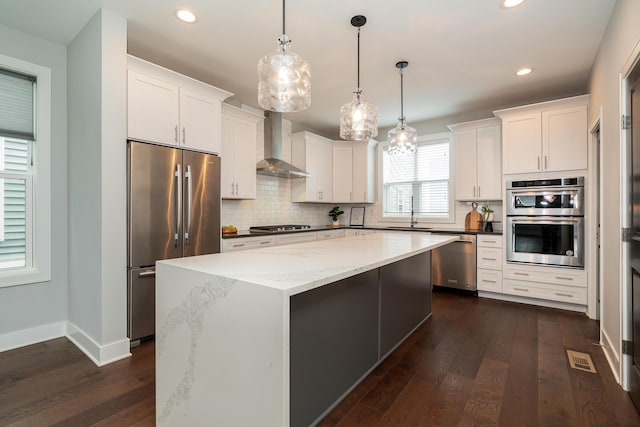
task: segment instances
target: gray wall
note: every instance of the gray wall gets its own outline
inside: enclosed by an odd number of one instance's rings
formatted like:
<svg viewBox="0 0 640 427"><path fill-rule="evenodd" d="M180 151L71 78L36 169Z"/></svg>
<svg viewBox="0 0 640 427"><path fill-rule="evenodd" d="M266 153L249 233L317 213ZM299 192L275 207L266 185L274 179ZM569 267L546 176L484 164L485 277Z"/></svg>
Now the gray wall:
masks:
<svg viewBox="0 0 640 427"><path fill-rule="evenodd" d="M602 248L604 271L604 281L601 285L603 289L601 328L608 340L614 345L618 358L621 354L621 331L620 324L621 314L620 233L622 212L621 207L621 176L620 99L619 76L622 69L640 38L640 26L637 21L640 16L640 0L618 0L615 7L606 32L593 66L588 91L591 95L590 106L590 121L595 118L601 105L604 112L604 120L601 124L601 136L603 152L603 178L602 189L604 208L604 216L601 220L602 228Z"/></svg>
<svg viewBox="0 0 640 427"><path fill-rule="evenodd" d="M126 98L126 20L102 9L95 15L68 46L69 79L69 266L70 264L68 320L101 346L126 338Z"/></svg>
<svg viewBox="0 0 640 427"><path fill-rule="evenodd" d="M51 254L52 258L51 282L0 288L0 335L48 324L65 321L67 317L67 285L68 279L67 234L67 114L66 51L64 47L0 25L0 54L37 64L51 69L52 87L51 154L52 158L50 192L51 190L52 240Z"/></svg>

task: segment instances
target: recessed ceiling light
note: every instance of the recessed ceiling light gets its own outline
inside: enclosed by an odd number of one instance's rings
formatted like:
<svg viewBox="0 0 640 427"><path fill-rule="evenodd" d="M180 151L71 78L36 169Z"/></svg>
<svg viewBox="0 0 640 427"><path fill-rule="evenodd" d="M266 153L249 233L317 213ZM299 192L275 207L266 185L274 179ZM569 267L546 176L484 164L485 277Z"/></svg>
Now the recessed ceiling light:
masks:
<svg viewBox="0 0 640 427"><path fill-rule="evenodd" d="M515 74L518 76L524 76L529 74L532 73L533 69L528 67L525 67L518 70L517 70Z"/></svg>
<svg viewBox="0 0 640 427"><path fill-rule="evenodd" d="M176 14L177 18L184 22L189 23L194 23L197 19L195 15L190 11L186 9L180 9L175 12L177 13Z"/></svg>
<svg viewBox="0 0 640 427"><path fill-rule="evenodd" d="M506 8L513 8L525 2L527 0L501 0L501 7Z"/></svg>

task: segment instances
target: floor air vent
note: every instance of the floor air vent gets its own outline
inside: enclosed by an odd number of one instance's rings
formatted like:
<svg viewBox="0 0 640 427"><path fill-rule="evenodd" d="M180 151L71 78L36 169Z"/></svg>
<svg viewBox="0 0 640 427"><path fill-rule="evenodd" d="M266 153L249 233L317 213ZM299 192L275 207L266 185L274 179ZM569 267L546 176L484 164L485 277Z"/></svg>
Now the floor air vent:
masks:
<svg viewBox="0 0 640 427"><path fill-rule="evenodd" d="M590 355L585 353L578 352L570 350L567 350L567 353L571 368L593 373L596 373L596 370Z"/></svg>

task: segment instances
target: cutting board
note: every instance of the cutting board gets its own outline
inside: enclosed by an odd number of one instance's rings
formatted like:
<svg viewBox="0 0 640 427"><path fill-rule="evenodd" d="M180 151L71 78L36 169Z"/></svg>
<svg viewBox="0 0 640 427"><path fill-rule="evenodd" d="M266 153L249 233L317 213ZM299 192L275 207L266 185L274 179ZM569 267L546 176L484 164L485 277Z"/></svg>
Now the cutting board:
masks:
<svg viewBox="0 0 640 427"><path fill-rule="evenodd" d="M466 215L465 220L465 229L471 231L480 231L482 227L482 216L476 209L478 204L474 202L472 205L472 210Z"/></svg>

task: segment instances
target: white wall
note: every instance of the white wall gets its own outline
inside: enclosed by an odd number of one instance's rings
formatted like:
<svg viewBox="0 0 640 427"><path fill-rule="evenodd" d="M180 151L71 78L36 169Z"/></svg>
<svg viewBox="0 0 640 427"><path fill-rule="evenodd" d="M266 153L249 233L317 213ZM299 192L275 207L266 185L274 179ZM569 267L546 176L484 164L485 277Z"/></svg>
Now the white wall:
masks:
<svg viewBox="0 0 640 427"><path fill-rule="evenodd" d="M603 178L602 189L604 209L602 222L602 249L604 272L604 283L602 283L602 310L601 329L605 343L612 346L613 353L605 349L612 358L614 371L620 373L621 337L621 273L620 234L622 210L621 205L620 158L621 154L620 121L620 72L636 44L640 39L640 26L637 21L640 16L640 2L636 0L618 0L593 66L588 90L591 94L590 120L594 119L600 106L603 107L604 121L601 125L601 137L603 150Z"/></svg>
<svg viewBox="0 0 640 427"><path fill-rule="evenodd" d="M98 365L129 354L129 342L126 336L126 55L126 20L102 9L86 25L68 46L69 80L69 233L69 300L68 319L70 323L69 335Z"/></svg>
<svg viewBox="0 0 640 427"><path fill-rule="evenodd" d="M22 337L29 337L35 342L63 335L67 309L67 284L68 278L67 237L67 120L66 51L64 47L0 25L0 54L43 66L51 69L52 86L51 149L52 163L51 168L52 262L51 281L42 283L10 287L0 289L0 351L4 348L28 344Z"/></svg>

